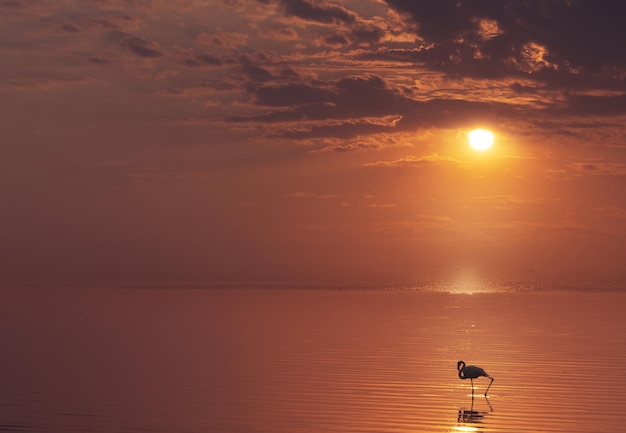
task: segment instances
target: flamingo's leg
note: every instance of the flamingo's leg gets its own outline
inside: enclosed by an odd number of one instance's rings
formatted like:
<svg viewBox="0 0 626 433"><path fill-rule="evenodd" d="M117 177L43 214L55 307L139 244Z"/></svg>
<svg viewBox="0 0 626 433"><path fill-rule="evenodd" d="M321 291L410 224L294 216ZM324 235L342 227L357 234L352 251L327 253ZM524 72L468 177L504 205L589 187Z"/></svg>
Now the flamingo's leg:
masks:
<svg viewBox="0 0 626 433"><path fill-rule="evenodd" d="M492 384L494 380L495 379L489 376L485 376L487 377L491 379L491 380L484 394L485 398L486 397L490 387Z"/></svg>

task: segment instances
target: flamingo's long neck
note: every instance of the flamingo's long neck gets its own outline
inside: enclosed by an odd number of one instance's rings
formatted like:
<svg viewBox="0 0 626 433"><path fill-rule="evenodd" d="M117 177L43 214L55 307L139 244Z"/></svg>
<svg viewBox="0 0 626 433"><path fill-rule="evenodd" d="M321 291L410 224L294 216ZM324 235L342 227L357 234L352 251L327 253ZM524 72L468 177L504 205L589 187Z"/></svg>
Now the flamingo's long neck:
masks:
<svg viewBox="0 0 626 433"><path fill-rule="evenodd" d="M464 379L464 372L465 364L464 362L460 362L458 365L458 371L459 371L458 375L460 379Z"/></svg>

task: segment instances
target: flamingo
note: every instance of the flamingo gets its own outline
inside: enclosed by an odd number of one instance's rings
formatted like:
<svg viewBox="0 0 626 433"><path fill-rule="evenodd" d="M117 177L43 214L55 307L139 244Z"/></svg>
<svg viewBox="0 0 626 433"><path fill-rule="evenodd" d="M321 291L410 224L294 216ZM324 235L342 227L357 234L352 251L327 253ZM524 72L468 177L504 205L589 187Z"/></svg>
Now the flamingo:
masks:
<svg viewBox="0 0 626 433"><path fill-rule="evenodd" d="M487 393L494 380L494 378L490 376L486 373L484 369L476 366L466 366L465 362L461 360L462 361L458 361L457 366L459 378L463 380L469 378L471 382L472 386L472 396L474 391L473 383L473 379L483 376L492 379L488 386L484 394L485 398L487 395Z"/></svg>

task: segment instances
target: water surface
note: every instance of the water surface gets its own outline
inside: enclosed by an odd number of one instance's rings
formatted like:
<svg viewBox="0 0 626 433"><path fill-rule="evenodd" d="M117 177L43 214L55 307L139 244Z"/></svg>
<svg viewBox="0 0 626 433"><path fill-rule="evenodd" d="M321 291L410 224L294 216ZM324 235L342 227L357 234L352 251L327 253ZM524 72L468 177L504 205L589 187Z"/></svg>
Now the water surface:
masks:
<svg viewBox="0 0 626 433"><path fill-rule="evenodd" d="M395 291L253 290L7 290L0 292L0 339L3 355L0 359L0 431L105 432L235 432L240 433L377 432L446 432L469 431L498 432L620 432L626 430L626 381L620 369L626 362L625 294L572 292L456 294ZM459 360L485 368L495 378L488 400L482 394L489 381L484 378L475 380L474 398L469 382L458 379L456 365Z"/></svg>

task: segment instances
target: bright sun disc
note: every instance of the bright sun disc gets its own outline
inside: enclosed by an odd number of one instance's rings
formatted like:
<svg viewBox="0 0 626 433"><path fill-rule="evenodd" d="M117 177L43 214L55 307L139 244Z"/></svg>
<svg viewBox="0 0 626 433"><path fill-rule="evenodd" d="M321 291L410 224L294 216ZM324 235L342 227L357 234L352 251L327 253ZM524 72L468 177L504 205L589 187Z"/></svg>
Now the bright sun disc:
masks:
<svg viewBox="0 0 626 433"><path fill-rule="evenodd" d="M492 146L494 140L494 136L492 132L486 130L480 129L475 129L469 133L469 142L471 147L476 150L480 151L484 151L488 149Z"/></svg>

